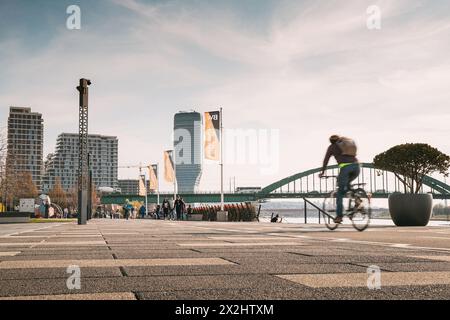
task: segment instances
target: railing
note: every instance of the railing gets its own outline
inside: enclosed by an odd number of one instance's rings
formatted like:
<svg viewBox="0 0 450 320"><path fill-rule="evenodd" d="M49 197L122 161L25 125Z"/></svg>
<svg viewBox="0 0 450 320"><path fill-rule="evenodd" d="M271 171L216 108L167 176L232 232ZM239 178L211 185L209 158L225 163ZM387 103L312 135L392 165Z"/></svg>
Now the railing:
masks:
<svg viewBox="0 0 450 320"><path fill-rule="evenodd" d="M308 204L318 210L318 221L320 225L321 223L321 214L324 214L328 219L328 223L330 223L330 219L332 219L332 217L325 211L309 200L305 198L303 198L304 202L304 214L305 224L307 224L307 208Z"/></svg>

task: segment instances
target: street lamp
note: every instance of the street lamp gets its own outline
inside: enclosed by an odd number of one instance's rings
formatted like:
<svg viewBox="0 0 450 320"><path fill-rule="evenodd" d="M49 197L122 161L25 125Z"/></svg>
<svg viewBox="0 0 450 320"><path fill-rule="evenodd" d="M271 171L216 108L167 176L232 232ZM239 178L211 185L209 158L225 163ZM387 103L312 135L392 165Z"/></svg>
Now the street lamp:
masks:
<svg viewBox="0 0 450 320"><path fill-rule="evenodd" d="M91 85L91 81L83 78L79 82L79 86L76 88L79 92L79 152L78 175L78 224L82 225L86 224L88 217L88 212L89 208L88 201L89 198L88 193L90 189L88 185L89 184L88 141L88 95L89 91L88 86Z"/></svg>
<svg viewBox="0 0 450 320"><path fill-rule="evenodd" d="M148 196L147 183L145 174L141 174L140 176L141 182L142 180L144 184L145 196L145 214L147 217L148 213L148 208L147 210L148 204Z"/></svg>

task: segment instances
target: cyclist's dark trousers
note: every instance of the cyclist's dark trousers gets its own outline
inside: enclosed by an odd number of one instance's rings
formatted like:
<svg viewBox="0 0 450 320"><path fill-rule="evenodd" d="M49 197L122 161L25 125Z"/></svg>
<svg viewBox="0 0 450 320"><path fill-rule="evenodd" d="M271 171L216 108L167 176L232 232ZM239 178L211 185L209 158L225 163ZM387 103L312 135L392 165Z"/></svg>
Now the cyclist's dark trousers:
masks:
<svg viewBox="0 0 450 320"><path fill-rule="evenodd" d="M345 195L350 188L350 183L354 180L359 176L360 172L360 167L359 163L353 163L342 168L337 179L338 185L338 190L336 199L337 203L336 212L337 216L343 216L343 199Z"/></svg>

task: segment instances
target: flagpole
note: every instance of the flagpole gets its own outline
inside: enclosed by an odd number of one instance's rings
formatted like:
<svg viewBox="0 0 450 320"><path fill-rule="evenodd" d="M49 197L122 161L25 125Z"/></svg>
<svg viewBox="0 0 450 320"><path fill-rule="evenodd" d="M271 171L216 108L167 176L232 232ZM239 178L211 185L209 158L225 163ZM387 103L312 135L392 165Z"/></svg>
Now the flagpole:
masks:
<svg viewBox="0 0 450 320"><path fill-rule="evenodd" d="M147 217L148 213L148 194L147 183L145 173L144 174L144 180L145 196L145 214ZM150 177L149 178L150 180Z"/></svg>
<svg viewBox="0 0 450 320"><path fill-rule="evenodd" d="M222 108L221 106L219 115L220 117L220 152L221 158L220 162L221 172L221 211L224 211L224 197L223 178L223 129L222 112Z"/></svg>
<svg viewBox="0 0 450 320"><path fill-rule="evenodd" d="M176 166L175 151L175 147L174 150L172 152L173 163L174 175L174 202L176 199Z"/></svg>
<svg viewBox="0 0 450 320"><path fill-rule="evenodd" d="M159 177L159 163L157 163L156 166L157 183L157 205L160 205L160 194Z"/></svg>

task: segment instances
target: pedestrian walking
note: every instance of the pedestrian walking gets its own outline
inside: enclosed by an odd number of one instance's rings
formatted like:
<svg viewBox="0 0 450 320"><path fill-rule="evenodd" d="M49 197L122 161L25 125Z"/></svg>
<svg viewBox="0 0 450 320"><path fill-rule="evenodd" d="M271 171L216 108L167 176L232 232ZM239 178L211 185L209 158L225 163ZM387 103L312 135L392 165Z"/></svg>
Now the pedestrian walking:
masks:
<svg viewBox="0 0 450 320"><path fill-rule="evenodd" d="M129 219L132 208L133 208L129 202L129 201L127 198L125 205L123 207L125 219L127 220Z"/></svg>
<svg viewBox="0 0 450 320"><path fill-rule="evenodd" d="M146 214L146 209L144 204L143 203L139 210L139 212L141 219L144 219Z"/></svg>
<svg viewBox="0 0 450 320"><path fill-rule="evenodd" d="M160 212L161 208L159 204L156 206L155 213L155 219L160 219Z"/></svg>
<svg viewBox="0 0 450 320"><path fill-rule="evenodd" d="M186 220L188 220L191 216L193 212L193 210L190 204L187 208L186 212L187 212Z"/></svg>
<svg viewBox="0 0 450 320"><path fill-rule="evenodd" d="M45 205L45 216L43 217L48 218L49 218L50 205L48 201L46 201L44 207Z"/></svg>
<svg viewBox="0 0 450 320"><path fill-rule="evenodd" d="M182 198L178 195L175 200L174 205L176 213L176 219L181 221L182 217L183 212L184 214L185 204Z"/></svg>
<svg viewBox="0 0 450 320"><path fill-rule="evenodd" d="M170 209L170 205L167 199L165 198L163 201L162 205L163 209L163 218L165 221L166 217L170 218L169 215Z"/></svg>

